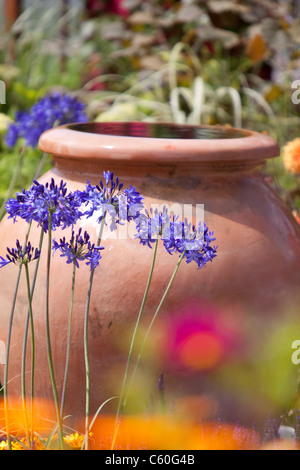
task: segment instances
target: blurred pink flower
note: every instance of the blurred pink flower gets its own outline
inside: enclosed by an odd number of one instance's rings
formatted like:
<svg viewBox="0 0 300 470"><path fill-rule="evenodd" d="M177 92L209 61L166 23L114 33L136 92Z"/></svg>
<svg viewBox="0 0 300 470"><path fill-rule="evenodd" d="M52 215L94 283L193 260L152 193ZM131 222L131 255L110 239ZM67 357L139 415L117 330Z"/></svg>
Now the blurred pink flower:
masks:
<svg viewBox="0 0 300 470"><path fill-rule="evenodd" d="M226 321L226 316L215 308L204 303L195 302L191 302L180 308L175 311L169 312L167 318L164 322L164 329L167 333L162 337L162 354L167 363L174 366L182 367L188 371L209 371L217 367L236 353L241 340L241 333L237 327Z"/></svg>

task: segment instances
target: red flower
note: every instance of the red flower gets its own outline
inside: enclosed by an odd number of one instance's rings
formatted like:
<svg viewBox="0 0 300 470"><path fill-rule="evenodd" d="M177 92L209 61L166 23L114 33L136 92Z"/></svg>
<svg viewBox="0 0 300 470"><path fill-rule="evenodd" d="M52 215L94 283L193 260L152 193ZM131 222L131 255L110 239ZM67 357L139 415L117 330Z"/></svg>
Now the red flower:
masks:
<svg viewBox="0 0 300 470"><path fill-rule="evenodd" d="M112 0L108 3L110 3L109 10L110 12L123 17L127 17L129 15L129 11L123 7L124 0Z"/></svg>
<svg viewBox="0 0 300 470"><path fill-rule="evenodd" d="M91 17L99 16L101 14L108 13L112 13L123 17L127 17L129 15L129 11L123 7L123 0L86 0L86 8L88 12Z"/></svg>

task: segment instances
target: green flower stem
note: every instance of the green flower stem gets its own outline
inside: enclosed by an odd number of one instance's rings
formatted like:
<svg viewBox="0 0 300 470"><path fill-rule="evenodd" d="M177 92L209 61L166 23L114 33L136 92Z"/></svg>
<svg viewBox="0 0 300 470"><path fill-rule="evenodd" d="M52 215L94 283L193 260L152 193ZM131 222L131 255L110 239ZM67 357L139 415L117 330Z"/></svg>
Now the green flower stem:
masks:
<svg viewBox="0 0 300 470"><path fill-rule="evenodd" d="M90 301L93 281L94 275L94 268L91 272L89 283L87 298L86 308L85 312L84 329L84 354L85 362L86 384L86 397L85 420L85 450L88 450L89 421L90 407L90 368L89 364L88 341L88 321L89 317Z"/></svg>
<svg viewBox="0 0 300 470"><path fill-rule="evenodd" d="M21 277L22 265L20 265L17 278L14 294L11 312L8 330L8 336L6 348L6 360L4 374L4 382L3 386L4 398L5 418L6 424L7 439L8 449L12 450L11 444L10 427L8 415L8 371L9 357L11 341L11 338L13 322L15 307L20 280Z"/></svg>
<svg viewBox="0 0 300 470"><path fill-rule="evenodd" d="M143 341L132 375L131 379L122 407L122 413L125 410L128 398L128 395L131 388L142 356L145 346L147 340L152 328L155 321L162 307L169 292L177 274L184 256L186 252L183 252L178 261L168 285L165 291L154 315L149 326ZM114 433L111 449L112 451L114 448L117 435L119 428L119 422L117 422ZM151 278L151 271L150 276Z"/></svg>
<svg viewBox="0 0 300 470"><path fill-rule="evenodd" d="M64 450L63 430L62 421L60 413L60 409L59 405L57 389L55 378L51 345L50 330L50 311L49 307L50 293L50 268L51 264L52 242L52 213L53 212L49 211L48 228L48 244L47 267L46 290L46 331L47 349L49 368L51 380L54 399L57 417L58 423L59 449Z"/></svg>
<svg viewBox="0 0 300 470"><path fill-rule="evenodd" d="M185 252L183 252L179 259L168 285L165 291L154 315L149 326L144 338L136 363L132 376L128 390L130 390L133 382L143 353L145 346L147 340L152 328L155 321L164 303L173 283L177 274L183 259ZM124 409L125 409L128 397L128 393L127 391L127 396L125 397L124 404Z"/></svg>
<svg viewBox="0 0 300 470"><path fill-rule="evenodd" d="M26 150L26 146L23 146L19 151L19 156L18 161L11 179L6 195L4 201L6 201L11 198L12 194L13 194L16 183L23 166L24 158ZM0 212L0 220L2 219L6 211L5 206L5 202L1 205Z"/></svg>
<svg viewBox="0 0 300 470"><path fill-rule="evenodd" d="M23 264L20 264L14 293L11 311L8 329L8 334L6 348L6 356L4 372L4 379L3 390L4 398L5 420L6 425L7 439L8 449L12 450L11 442L10 429L9 419L8 412L8 371L10 351L12 331L15 308L22 270ZM26 236L24 247L24 253L28 241L29 235L31 228L31 224L30 222Z"/></svg>
<svg viewBox="0 0 300 470"><path fill-rule="evenodd" d="M21 383L22 391L23 403L25 403L26 392L25 381L25 367L26 361L27 341L28 335L29 323L30 321L31 327L32 358L31 377L31 414L32 418L31 427L31 440L33 440L33 432L34 428L33 417L34 387L34 353L35 349L34 338L33 317L32 312L32 301L34 293L36 282L38 272L40 263L40 255L37 260L34 274L31 289L29 292L29 281L28 274L26 271L27 277L28 303L28 307L25 327L24 334L23 346L22 359L22 364ZM39 250L41 253L43 242L44 234L43 228L41 231L39 246Z"/></svg>
<svg viewBox="0 0 300 470"><path fill-rule="evenodd" d="M85 421L85 450L88 450L89 446L88 444L89 434L89 425L90 403L90 367L89 363L88 340L88 325L90 305L92 288L94 276L95 269L92 269L90 276L88 289L86 306L85 310L84 329L84 354L85 362L86 384L86 398ZM101 223L99 234L96 246L100 246L103 234L105 223L106 213L105 213Z"/></svg>
<svg viewBox="0 0 300 470"><path fill-rule="evenodd" d="M68 378L69 366L70 358L71 336L71 328L72 318L74 299L75 290L76 268L76 259L74 259L73 264L72 284L71 291L71 296L69 313L68 328L67 349L66 360L64 380L63 387L61 405L61 412L60 410L61 417L63 417L66 397L67 384Z"/></svg>
<svg viewBox="0 0 300 470"><path fill-rule="evenodd" d="M28 423L27 412L26 399L25 378L26 346L27 338L26 334L26 342L24 342L23 347L25 350L25 352L23 348L22 361L22 398L25 421L26 432L28 444L30 447L30 444L33 440L33 402L34 380L35 356L35 347L34 328L32 306L32 297L31 293L29 272L28 263L25 263L26 282L27 288L29 311L31 331L31 394L31 438L29 438Z"/></svg>
<svg viewBox="0 0 300 470"><path fill-rule="evenodd" d="M40 159L39 163L35 172L34 179L34 180L38 180L42 174L43 172L44 167L46 163L48 156L45 152L43 152Z"/></svg>
<svg viewBox="0 0 300 470"><path fill-rule="evenodd" d="M150 271L147 283L142 302L137 320L135 326L131 341L127 362L122 384L116 417L116 420L113 439L112 444L112 451L114 448L118 430L118 424L120 416L124 409L123 399L128 376L129 369L131 361L133 350L138 328L143 314L151 283L153 275L157 254L158 244L159 239L157 237L154 247L152 262Z"/></svg>

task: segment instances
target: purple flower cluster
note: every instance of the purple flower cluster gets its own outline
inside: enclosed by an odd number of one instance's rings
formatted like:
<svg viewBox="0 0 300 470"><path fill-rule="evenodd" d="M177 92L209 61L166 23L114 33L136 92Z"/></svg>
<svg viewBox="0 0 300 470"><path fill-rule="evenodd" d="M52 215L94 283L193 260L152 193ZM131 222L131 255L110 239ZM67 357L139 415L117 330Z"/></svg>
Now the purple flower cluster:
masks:
<svg viewBox="0 0 300 470"><path fill-rule="evenodd" d="M9 218L13 218L15 222L18 217L29 223L33 221L37 222L43 229L45 233L49 230L49 214L52 213L52 222L51 226L52 230L56 230L56 228L61 227L64 229L75 224L82 214L79 209L82 204L81 200L79 196L79 192L68 193L66 183L61 181L59 186L55 184L54 178L50 183L43 185L35 181L32 187L28 190L16 194L16 199L11 199L6 202L6 208Z"/></svg>
<svg viewBox="0 0 300 470"><path fill-rule="evenodd" d="M197 265L199 269L206 266L207 262L212 262L217 255L217 247L210 244L216 240L213 232L209 230L207 226L204 222L200 222L197 227L193 226L185 221L182 225L184 234L182 238L175 240L175 244L169 252L176 251L180 254L184 254L185 261L189 264L194 261Z"/></svg>
<svg viewBox="0 0 300 470"><path fill-rule="evenodd" d="M110 231L116 230L118 224L134 221L137 231L135 237L142 244L152 248L153 243L160 239L169 255L176 253L188 263L196 262L198 269L203 267L217 256L217 247L212 244L215 240L213 232L210 232L204 222L199 223L197 227L191 225L187 220L181 221L178 217L170 215L166 207L160 212L156 209L149 212L145 209L142 195L133 187L126 188L113 173L108 171L103 173L103 178L95 187L88 182L84 191L67 192L66 182L61 181L58 186L52 178L50 183L43 185L35 181L30 189L17 194L15 199L10 199L6 204L6 209L9 217L15 220L19 217L30 223L35 220L45 233L49 230L49 224L51 220L51 229L73 227L82 216L90 217L95 216L99 224L104 220L107 224L107 217L110 216ZM59 243L55 242L53 246L55 250L60 249L62 256L67 258L67 263L71 263L75 260L78 268L78 261L85 259L92 270L98 265L101 258L100 252L101 248L91 244L89 235L85 232L82 237L81 229L77 235L73 234L69 243L63 238Z"/></svg>
<svg viewBox="0 0 300 470"><path fill-rule="evenodd" d="M17 265L26 264L40 257L40 250L32 247L30 241L26 246L24 250L18 239L16 242L16 248L7 248L7 252L6 259L0 256L0 268L4 267L11 263Z"/></svg>
<svg viewBox="0 0 300 470"><path fill-rule="evenodd" d="M136 239L139 239L141 244L146 245L151 249L153 244L160 238L164 240L170 240L171 234L171 220L170 216L166 207L164 205L163 211L159 212L157 208L153 211L152 207L149 214L146 208L145 211L139 215L139 216L136 220L136 226L137 232L135 236Z"/></svg>
<svg viewBox="0 0 300 470"><path fill-rule="evenodd" d="M84 204L85 202L87 209L83 214L89 218L96 214L98 224L107 216L110 215L110 230L113 231L117 229L117 224L121 224L127 221L129 222L139 217L140 213L144 208L143 200L143 196L133 187L123 189L124 184L120 182L118 177L114 178L114 173L107 171L109 172L104 172L104 177L105 185L101 179L98 185L94 186L89 182L87 183L85 192L81 192L80 198Z"/></svg>
<svg viewBox="0 0 300 470"><path fill-rule="evenodd" d="M67 264L75 263L77 268L79 268L79 264L78 261L86 261L86 263L90 268L91 271L97 267L102 257L100 251L104 249L104 247L97 246L91 243L89 234L85 231L84 235L82 237L82 229L80 228L76 236L73 230L72 235L70 242L66 242L65 237L61 238L59 243L53 240L53 250L55 251L60 250L62 254L59 256L67 258Z"/></svg>
<svg viewBox="0 0 300 470"><path fill-rule="evenodd" d="M133 187L123 189L123 185L115 175L109 171L104 173L99 185L93 186L88 181L85 191L68 192L66 183L62 180L58 186L53 179L45 184L34 181L31 188L16 194L16 198L12 198L6 202L6 207L8 218L12 218L15 222L19 217L28 223L35 222L47 233L50 227L54 232L57 228L65 229L74 226L82 216L92 217L95 212L99 223L109 214L111 218L110 230L115 230L117 225L134 219L139 216L140 212L144 207L143 202L143 196ZM76 266L79 267L78 261L86 260L91 270L98 266L101 257L100 252L103 248L91 243L90 237L86 231L83 236L81 229L77 235L73 232L70 242L66 242L65 238L61 239L60 243L54 242L53 246L54 250L60 249L63 257L67 258L67 263L71 263L76 259ZM85 212L81 212L82 206L87 208ZM51 220L51 227L48 226Z"/></svg>
<svg viewBox="0 0 300 470"><path fill-rule="evenodd" d="M20 112L16 113L15 123L10 125L6 136L6 143L8 147L13 147L19 138L25 138L25 146L36 148L40 137L44 132L56 126L71 123L87 122L88 118L85 112L85 104L81 102L75 97L65 94L56 92L43 98L28 111Z"/></svg>
<svg viewBox="0 0 300 470"><path fill-rule="evenodd" d="M156 240L161 239L166 250L170 254L176 253L183 257L188 264L194 261L200 269L217 256L217 247L211 244L216 240L213 233L208 228L204 222L200 222L197 227L191 225L187 220L181 221L175 216L171 217L166 207L160 212L157 210L143 213L136 221L137 232L135 238L140 240L141 244L146 245L151 248L153 244Z"/></svg>

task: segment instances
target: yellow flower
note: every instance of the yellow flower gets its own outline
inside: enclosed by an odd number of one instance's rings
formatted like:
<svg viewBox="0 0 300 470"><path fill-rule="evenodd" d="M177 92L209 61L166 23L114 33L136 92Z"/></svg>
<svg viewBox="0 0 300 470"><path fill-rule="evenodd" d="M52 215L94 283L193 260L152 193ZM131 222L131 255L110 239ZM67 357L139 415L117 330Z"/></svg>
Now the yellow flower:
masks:
<svg viewBox="0 0 300 470"><path fill-rule="evenodd" d="M300 138L299 138L287 143L283 149L283 160L286 170L293 174L300 174Z"/></svg>
<svg viewBox="0 0 300 470"><path fill-rule="evenodd" d="M8 450L8 446L7 441L1 441L0 444L0 450Z"/></svg>
<svg viewBox="0 0 300 470"><path fill-rule="evenodd" d="M22 444L16 441L12 441L11 444L11 449L14 450L24 450L24 446L22 446ZM8 450L8 445L7 441L4 441L0 442L0 450Z"/></svg>
<svg viewBox="0 0 300 470"><path fill-rule="evenodd" d="M35 451L36 450L45 450L45 445L41 440L40 438L35 438L33 447Z"/></svg>
<svg viewBox="0 0 300 470"><path fill-rule="evenodd" d="M21 451L19 450L24 450L26 449L26 445L27 443L26 439L21 439L21 442L15 441L12 442L12 450ZM21 444L23 443L24 445Z"/></svg>
<svg viewBox="0 0 300 470"><path fill-rule="evenodd" d="M28 445L27 438L23 438L19 440L13 440L11 443L11 447L13 451L28 450L29 450ZM31 447L31 450L45 450L45 446L41 440L39 439L41 438L36 438L33 443ZM7 441L4 441L0 442L0 450L8 450L8 446Z"/></svg>
<svg viewBox="0 0 300 470"><path fill-rule="evenodd" d="M77 433L69 435L65 437L64 436L64 441L67 445L73 449L81 449L84 443L85 437L85 435L80 434L76 432ZM90 437L94 434L90 433L89 435Z"/></svg>

